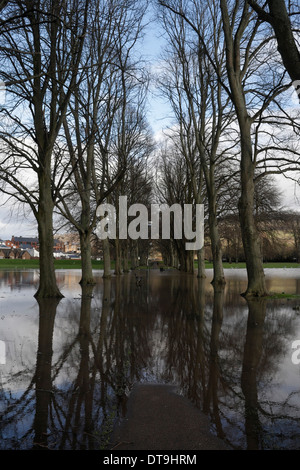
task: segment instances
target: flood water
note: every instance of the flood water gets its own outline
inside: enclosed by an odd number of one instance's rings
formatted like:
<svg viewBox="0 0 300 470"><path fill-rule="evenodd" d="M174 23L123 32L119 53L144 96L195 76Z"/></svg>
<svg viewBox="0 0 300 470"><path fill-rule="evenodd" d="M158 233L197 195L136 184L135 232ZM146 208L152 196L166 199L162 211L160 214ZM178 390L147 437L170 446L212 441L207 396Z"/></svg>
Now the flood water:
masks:
<svg viewBox="0 0 300 470"><path fill-rule="evenodd" d="M81 272L72 270L57 271L58 284L65 297L59 303L47 300L38 303L33 296L38 286L38 270L0 271L0 450L9 450L42 448L53 449L106 449L115 420L125 416L127 400L133 385L138 382L174 384L178 392L186 397L209 416L213 433L221 438L233 449L300 449L300 364L292 362L292 343L300 339L300 299L255 300L248 302L240 295L246 288L245 270L225 270L227 284L224 291L214 294L209 270L205 280L198 280L196 276L152 269L142 271L142 284L137 286L134 274L127 274L107 280L103 280L101 271L95 272L96 284L92 290L82 290L79 284ZM300 294L300 269L265 270L269 291Z"/></svg>

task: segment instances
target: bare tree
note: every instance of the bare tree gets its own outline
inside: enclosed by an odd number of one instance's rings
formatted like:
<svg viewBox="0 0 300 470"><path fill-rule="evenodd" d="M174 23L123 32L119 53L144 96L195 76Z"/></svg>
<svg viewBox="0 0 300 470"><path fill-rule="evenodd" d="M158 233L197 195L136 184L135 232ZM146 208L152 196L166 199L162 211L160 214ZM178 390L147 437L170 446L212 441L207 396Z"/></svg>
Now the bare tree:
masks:
<svg viewBox="0 0 300 470"><path fill-rule="evenodd" d="M297 3L294 7L291 7L292 2L288 2L291 9L289 13L285 0L268 0L261 5L256 0L246 0L257 13L260 20L269 23L273 28L278 44L278 50L282 58L283 63L292 81L300 81L300 58L299 45L297 45L296 37L293 31L293 25L290 18L292 14L294 16L300 14ZM266 10L265 5L266 3L268 5L269 11Z"/></svg>
<svg viewBox="0 0 300 470"><path fill-rule="evenodd" d="M1 133L1 168L0 177L5 183L4 191L18 200L29 204L38 224L40 259L40 284L35 297L61 297L62 295L57 286L54 267L53 250L53 211L54 207L53 176L56 166L53 162L53 153L58 135L64 120L70 98L75 87L88 21L90 0L72 0L71 2L42 0L26 1L12 0L3 11L7 17L18 16L18 21L5 22L1 26L0 42L1 78L6 82L8 99L2 112Z"/></svg>
<svg viewBox="0 0 300 470"><path fill-rule="evenodd" d="M218 77L224 75L225 63L225 53L220 41L222 34L222 26L217 6L214 2L208 2L205 6L197 5L194 11L194 21L197 26L198 34L190 28L182 16L165 11L164 18L164 26L168 34L171 47L169 61L171 73L162 79L162 86L167 90L167 94L175 114L178 125L182 152L186 159L189 170L195 201L200 204L199 196L203 190L196 182L195 176L203 175L208 203L208 217L214 269L213 284L220 285L225 283L222 261L222 249L218 226L219 207L218 209L219 192L228 179L232 179L234 172L234 142L228 142L227 129L232 125L234 116L230 99L223 89ZM199 39L199 35L205 40L210 57L214 60L216 70L212 67ZM193 163L198 160L198 167ZM211 12L211 18L206 12Z"/></svg>
<svg viewBox="0 0 300 470"><path fill-rule="evenodd" d="M113 193L111 199L116 208L118 222L120 213L119 200L119 196L127 196L127 204L130 206L136 203L143 204L147 207L149 207L152 188L151 185L151 175L149 171L149 159L154 147L152 136L146 119L145 106L145 96L144 92L140 97L140 102L137 103L136 107L129 106L126 115L126 128L125 147L126 151L127 171ZM123 261L123 270L128 272L128 261L129 247L137 259L138 254L138 246L142 243L140 239L128 241L128 239L120 239L118 229L116 239L110 243L114 246L115 258L115 274L121 274L122 270L122 259ZM115 153L118 153L120 138L119 131L117 134ZM137 264L136 259L132 255L133 267ZM118 131L122 127L118 124ZM119 224L117 225L120 230Z"/></svg>
<svg viewBox="0 0 300 470"><path fill-rule="evenodd" d="M157 185L157 193L156 197L160 204L166 203L170 208L174 205L180 205L183 210L184 204L193 204L194 200L193 188L191 184L191 180L193 175L182 151L181 147L175 139L168 139L160 150L158 173L156 187ZM168 257L172 266L179 267L181 271L185 272L194 273L194 258L195 254L193 250L186 250L185 245L186 241L185 236L178 238L178 234L176 234L176 221L171 213L170 222L170 239L167 244L163 239L160 240L164 253L168 252Z"/></svg>
<svg viewBox="0 0 300 470"><path fill-rule="evenodd" d="M58 188L57 206L66 219L71 222L78 232L80 237L82 266L82 276L81 283L89 284L94 282L92 273L91 254L91 236L97 221L96 211L99 204L109 197L124 177L132 148L132 126L138 126L141 110L138 100L141 94L140 89L144 83L143 70L140 71L132 58L132 51L142 32L142 22L147 4L140 1L140 9L136 8L135 2L122 1L116 2L99 1L94 3L89 23L81 70L78 74L78 86L69 104L69 112L64 121L64 131L68 152L71 157L71 163L67 172L70 183L63 191ZM132 111L133 102L139 110L135 115ZM129 123L131 118L131 128Z"/></svg>
<svg viewBox="0 0 300 470"><path fill-rule="evenodd" d="M242 8L239 1L220 0L226 52L227 71L231 98L234 105L239 126L240 134L241 162L240 166L241 174L241 196L239 202L239 210L243 242L248 274L248 285L245 295L250 296L261 296L267 293L262 262L262 256L253 212L254 202L256 160L253 151L251 129L256 119L262 116L263 112L282 90L282 77L276 77L276 82L272 83L272 88L266 89L262 96L258 96L260 102L258 111L253 113L249 111L253 105L247 101L246 92L246 79L251 63L251 59L258 60L259 56L265 45L270 43L268 38L261 39L258 35L260 25L259 21L252 20L252 13L246 1Z"/></svg>
<svg viewBox="0 0 300 470"><path fill-rule="evenodd" d="M288 89L289 85L284 79L286 73L278 64L274 40L263 27L261 21L256 18L247 2L242 3L237 0L220 0L219 5L220 9L214 10L221 15L223 33L219 43L225 45L226 59L226 73L222 75L218 73L217 64L209 49L208 44L198 27L196 13L199 4L193 0L180 2L172 1L161 1L160 4L183 18L190 27L198 36L203 49L208 58L212 68L218 75L218 79L228 94L234 106L238 128L240 155L240 178L241 194L239 202L239 211L242 236L247 267L248 281L246 296L258 296L267 294L259 241L253 213L255 180L257 176L258 132L264 119L265 113L284 90ZM263 175L262 167L267 168L270 160L262 161L258 177ZM214 17L209 9L210 20L214 25ZM214 0L210 4L217 4ZM276 157L277 162L281 159Z"/></svg>
<svg viewBox="0 0 300 470"><path fill-rule="evenodd" d="M4 9L7 4L9 0L1 0L0 3L0 12Z"/></svg>

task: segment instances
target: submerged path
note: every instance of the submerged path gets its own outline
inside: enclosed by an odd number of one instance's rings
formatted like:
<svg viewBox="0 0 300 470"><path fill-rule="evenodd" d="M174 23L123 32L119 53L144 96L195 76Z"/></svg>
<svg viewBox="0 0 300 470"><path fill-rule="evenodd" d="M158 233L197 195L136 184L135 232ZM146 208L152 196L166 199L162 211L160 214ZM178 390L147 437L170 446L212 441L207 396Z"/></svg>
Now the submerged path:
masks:
<svg viewBox="0 0 300 470"><path fill-rule="evenodd" d="M116 425L111 442L111 450L229 450L225 443L210 432L209 427L209 418L192 404L189 400L175 393L175 387L167 385L145 384L138 384L133 387L127 405L127 416Z"/></svg>

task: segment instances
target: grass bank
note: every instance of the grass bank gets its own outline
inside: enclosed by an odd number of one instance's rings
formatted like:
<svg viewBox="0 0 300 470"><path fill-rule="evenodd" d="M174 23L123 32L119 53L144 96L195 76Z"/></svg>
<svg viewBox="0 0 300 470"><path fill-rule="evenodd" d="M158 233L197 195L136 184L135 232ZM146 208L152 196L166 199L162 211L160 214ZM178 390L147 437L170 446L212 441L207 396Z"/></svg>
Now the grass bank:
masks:
<svg viewBox="0 0 300 470"><path fill-rule="evenodd" d="M300 294L291 294L283 292L281 293L270 293L268 297L272 299L300 299Z"/></svg>
<svg viewBox="0 0 300 470"><path fill-rule="evenodd" d="M28 260L10 259L0 259L0 269L9 269L13 268L18 269L39 269L39 260L37 259ZM81 260L65 259L67 260L55 260L55 269L81 269ZM285 262L287 263L279 262L277 263L265 263L263 268L300 268L300 263ZM245 263L228 263L224 262L222 266L226 269L238 269L246 267ZM93 260L92 263L93 269L103 269L103 261L99 261ZM213 267L212 263L206 262L205 266L208 270ZM112 270L114 266L114 262L112 262ZM197 267L197 262L195 262L195 267Z"/></svg>
<svg viewBox="0 0 300 470"><path fill-rule="evenodd" d="M39 269L39 260L37 259L26 260L12 259L0 259L0 269ZM55 260L55 269L81 269L81 260L65 259L67 260ZM94 269L103 269L103 261L94 261L93 259L92 264Z"/></svg>
<svg viewBox="0 0 300 470"><path fill-rule="evenodd" d="M265 268L300 268L300 263L292 262L271 262L269 263L264 263L263 266ZM246 264L241 262L242 263L232 263L224 262L223 264L223 268L226 269L237 269L246 268ZM208 262L205 265L206 269L213 268L213 264Z"/></svg>

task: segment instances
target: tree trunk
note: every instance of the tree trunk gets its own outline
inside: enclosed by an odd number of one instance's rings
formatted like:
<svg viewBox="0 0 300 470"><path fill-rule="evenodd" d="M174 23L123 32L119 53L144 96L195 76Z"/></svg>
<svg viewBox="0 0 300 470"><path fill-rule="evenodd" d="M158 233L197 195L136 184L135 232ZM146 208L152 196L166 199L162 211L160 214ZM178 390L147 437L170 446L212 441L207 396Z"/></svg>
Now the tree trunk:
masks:
<svg viewBox="0 0 300 470"><path fill-rule="evenodd" d="M35 295L36 298L62 298L63 296L58 287L55 274L54 259L53 250L54 246L53 227L53 209L54 207L51 192L51 180L44 175L39 175L39 185L40 197L37 217L39 240L39 255L40 277L40 282L38 290Z"/></svg>
<svg viewBox="0 0 300 470"><path fill-rule="evenodd" d="M124 240L123 249L122 248L123 258L123 271L124 273L128 273L129 272L129 268L128 251L128 240Z"/></svg>
<svg viewBox="0 0 300 470"><path fill-rule="evenodd" d="M181 271L192 274L194 273L194 251L187 251L183 249L182 250L180 253L180 271Z"/></svg>
<svg viewBox="0 0 300 470"><path fill-rule="evenodd" d="M193 274L194 274L194 258L195 254L194 251L187 251L186 254L186 262L187 272Z"/></svg>
<svg viewBox="0 0 300 470"><path fill-rule="evenodd" d="M175 248L174 247L173 245L173 251L174 263L174 267L177 269L179 269L179 259L178 254Z"/></svg>
<svg viewBox="0 0 300 470"><path fill-rule="evenodd" d="M104 270L103 277L106 278L110 278L111 276L111 265L110 250L109 241L107 238L103 240L103 254L104 266Z"/></svg>
<svg viewBox="0 0 300 470"><path fill-rule="evenodd" d="M290 20L286 7L285 0L268 0L268 3L272 19L271 23L274 29L274 30L278 44L278 50L281 55L284 65L290 76L293 81L300 80L300 56Z"/></svg>
<svg viewBox="0 0 300 470"><path fill-rule="evenodd" d="M117 237L115 240L115 273L116 275L120 275L122 273L121 264L121 252L120 241Z"/></svg>
<svg viewBox="0 0 300 470"><path fill-rule="evenodd" d="M226 45L226 64L231 93L231 98L234 105L239 125L241 150L241 160L240 164L241 178L241 195L239 203L239 214L248 278L248 285L244 296L262 296L267 294L264 274L258 235L255 224L253 211L254 205L254 179L255 163L253 160L251 134L251 119L248 113L242 79L243 76L240 69L241 46L240 42L242 33L245 29L250 18L247 11L244 14L244 22L241 21L239 33L236 33L235 37L232 36L233 31L230 18L228 12L227 0L220 0L220 4Z"/></svg>
<svg viewBox="0 0 300 470"><path fill-rule="evenodd" d="M139 265L142 266L146 266L147 264L147 256L145 252L143 252L140 254L140 258Z"/></svg>
<svg viewBox="0 0 300 470"><path fill-rule="evenodd" d="M216 206L214 197L209 195L209 227L211 243L211 247L213 262L213 268L214 276L212 282L213 285L225 285L225 279L222 261L222 250L217 219L216 212Z"/></svg>
<svg viewBox="0 0 300 470"><path fill-rule="evenodd" d="M131 265L131 269L134 270L138 265L138 259L137 248L137 244L136 240L130 240L130 251Z"/></svg>
<svg viewBox="0 0 300 470"><path fill-rule="evenodd" d="M82 275L80 283L82 285L92 285L96 283L93 276L92 265L91 250L90 235L90 231L79 232L80 237L81 257L81 265Z"/></svg>
<svg viewBox="0 0 300 470"><path fill-rule="evenodd" d="M205 265L205 253L204 246L202 249L197 251L198 268L197 269L197 277L200 279L204 279L206 278Z"/></svg>
<svg viewBox="0 0 300 470"><path fill-rule="evenodd" d="M174 267L175 259L174 255L174 251L172 242L170 242L169 253L168 260L169 266Z"/></svg>
<svg viewBox="0 0 300 470"><path fill-rule="evenodd" d="M269 13L260 6L254 0L249 0L249 3L258 14L259 18L263 21L270 23L274 30L278 45L278 50L282 58L283 63L292 81L296 81L300 80L300 56L296 40L288 11L287 9L285 0L267 0L269 9Z"/></svg>
<svg viewBox="0 0 300 470"><path fill-rule="evenodd" d="M253 211L254 203L254 164L252 161L252 150L250 126L250 121L242 123L240 121L241 137L241 196L239 202L239 212L242 238L246 263L248 279L248 286L244 296L262 296L267 295L267 290L266 286L259 238L255 223Z"/></svg>

